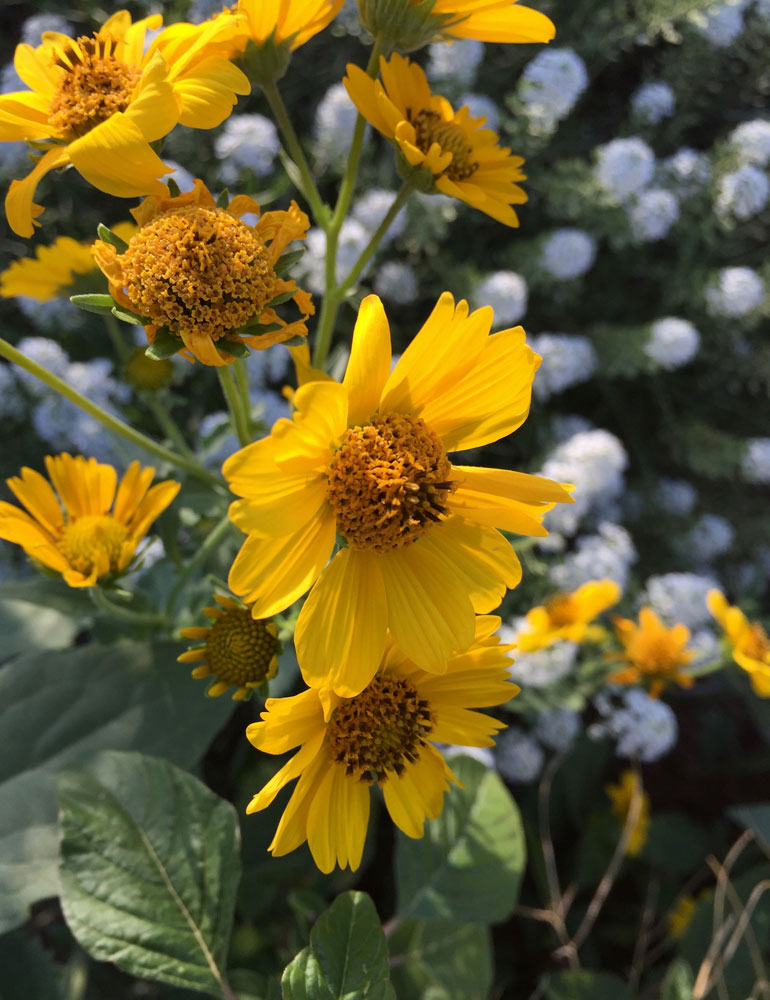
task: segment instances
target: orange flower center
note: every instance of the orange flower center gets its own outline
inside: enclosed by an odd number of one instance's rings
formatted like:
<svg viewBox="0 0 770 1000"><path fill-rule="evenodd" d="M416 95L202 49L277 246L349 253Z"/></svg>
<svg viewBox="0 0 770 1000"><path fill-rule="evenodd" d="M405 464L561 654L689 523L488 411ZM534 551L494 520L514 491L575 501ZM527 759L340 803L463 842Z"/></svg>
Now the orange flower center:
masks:
<svg viewBox="0 0 770 1000"><path fill-rule="evenodd" d="M770 663L770 637L760 623L752 623L745 642L743 651L749 657L758 661Z"/></svg>
<svg viewBox="0 0 770 1000"><path fill-rule="evenodd" d="M666 631L658 634L648 635L639 635L635 643L630 646L627 651L628 658L644 673L654 675L667 675L676 673L679 667L688 663L692 655L682 650L681 646L672 640Z"/></svg>
<svg viewBox="0 0 770 1000"><path fill-rule="evenodd" d="M386 552L401 548L419 538L447 512L445 501L452 487L449 478L451 467L439 438L421 419L405 415L374 416L370 424L349 428L327 471L327 497L337 516L337 528L352 548Z"/></svg>
<svg viewBox="0 0 770 1000"><path fill-rule="evenodd" d="M124 286L133 307L159 327L166 327L174 334L204 335L216 340L240 328L259 315L273 297L277 279L264 244L253 229L224 210L190 206L170 211L153 220L131 239L127 250L119 257L122 267Z"/></svg>
<svg viewBox="0 0 770 1000"><path fill-rule="evenodd" d="M577 608L576 603L571 595L567 594L555 594L545 602L545 607L551 623L554 626L564 626L574 623L577 619Z"/></svg>
<svg viewBox="0 0 770 1000"><path fill-rule="evenodd" d="M438 143L443 152L451 152L454 157L443 173L451 180L456 181L467 180L480 166L473 158L473 151L462 128L454 122L445 121L438 112L430 109L421 109L411 120L416 132L416 144L423 153L427 153L433 143Z"/></svg>
<svg viewBox="0 0 770 1000"><path fill-rule="evenodd" d="M67 524L57 544L59 550L69 563L71 567L84 574L90 574L95 566L102 565L101 576L110 571L115 572L119 569L119 561L123 545L129 535L127 527L110 515L85 515Z"/></svg>
<svg viewBox="0 0 770 1000"><path fill-rule="evenodd" d="M357 775L361 781L371 783L375 778L380 782L386 781L388 771L400 775L407 763L415 763L434 725L435 721L428 701L421 699L417 690L406 678L381 674L375 676L367 688L354 698L343 701L335 711L327 730L327 739L334 760L344 765L349 776Z"/></svg>
<svg viewBox="0 0 770 1000"><path fill-rule="evenodd" d="M210 630L205 646L207 662L211 670L220 680L239 685L251 684L256 685L274 674L276 649L276 638L268 628L270 620L255 620L248 609L238 608L228 612L216 620Z"/></svg>
<svg viewBox="0 0 770 1000"><path fill-rule="evenodd" d="M121 62L112 53L117 42L110 38L82 36L70 42L68 47L58 51L55 65L62 67L65 71L49 106L49 124L55 129L81 136L108 119L115 113L124 111L129 104L135 87L141 76L141 68Z"/></svg>

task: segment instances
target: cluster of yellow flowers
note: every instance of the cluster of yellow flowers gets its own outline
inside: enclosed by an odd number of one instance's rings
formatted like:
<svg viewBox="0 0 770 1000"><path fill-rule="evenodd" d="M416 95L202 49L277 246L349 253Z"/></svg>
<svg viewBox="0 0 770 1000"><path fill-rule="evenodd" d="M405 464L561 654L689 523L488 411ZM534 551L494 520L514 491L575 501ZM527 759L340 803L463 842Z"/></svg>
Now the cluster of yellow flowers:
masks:
<svg viewBox="0 0 770 1000"><path fill-rule="evenodd" d="M290 244L305 237L310 219L297 205L265 213L246 195L215 199L199 179L187 194L161 180L170 170L152 147L178 124L207 130L221 123L254 80L271 94L293 51L331 23L343 0L243 0L201 25L175 24L161 29L161 14L133 22L126 10L113 15L95 34L74 39L46 32L39 47L18 46L14 66L29 90L0 96L0 141L25 139L38 159L28 177L13 182L5 202L8 221L17 235L30 237L43 209L32 198L45 173L69 164L98 189L120 197L144 196L130 227L102 228L93 249L73 251L67 238L5 272L1 294L50 294L96 264L108 280L109 295L80 296L83 305L144 326L152 360L177 354L220 369L276 342L295 345L298 379L293 415L227 459L222 474L234 495L230 520L246 537L228 576L233 595L204 610L213 624L182 631L203 644L181 655L217 696L235 684L238 700L275 674L279 644L273 617L307 595L296 622L295 647L306 691L272 700L246 735L267 754L296 753L252 800L248 812L265 809L288 782L298 780L270 849L282 855L306 841L321 870L360 864L367 828L372 784L380 785L390 817L410 837L422 836L425 818L438 816L453 773L433 743L486 747L503 724L474 710L503 704L519 690L509 681L510 646L500 644L494 610L521 578L521 566L503 531L543 537L542 516L557 503L570 502L570 486L520 472L455 464L450 453L484 446L514 432L527 418L539 358L527 345L522 327L492 333L493 312L443 294L394 367L387 316L377 295L360 302L345 376L338 382L310 364L304 339L315 305L287 274L297 257ZM521 163L480 120L431 91L422 69L401 54L432 40L549 41L554 28L545 16L509 0L359 0L362 21L376 40L369 73L349 65L344 85L362 116L393 143L400 171L411 189L441 190L511 227L519 224L513 207L524 202ZM149 488L155 471L132 464L119 487L113 468L67 454L46 460L52 485L28 467L8 484L26 510L0 502L0 537L21 545L33 560L78 588L110 583L135 564L138 544L180 488L171 481ZM518 645L525 651L561 638L584 642L604 635L591 621L621 596L614 583L597 581L532 611ZM640 624L615 622L628 665L613 677L620 683L649 678L653 695L686 663L684 626L666 631L644 611ZM746 657L762 643L732 616L727 627ZM286 320L277 309L290 302L297 313Z"/></svg>

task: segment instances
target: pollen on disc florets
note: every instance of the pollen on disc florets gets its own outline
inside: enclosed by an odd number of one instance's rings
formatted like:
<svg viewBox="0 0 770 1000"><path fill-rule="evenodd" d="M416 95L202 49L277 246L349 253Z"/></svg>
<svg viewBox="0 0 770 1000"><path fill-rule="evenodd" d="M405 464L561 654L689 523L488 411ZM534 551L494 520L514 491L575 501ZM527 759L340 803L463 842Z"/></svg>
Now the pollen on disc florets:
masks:
<svg viewBox="0 0 770 1000"><path fill-rule="evenodd" d="M220 681L243 686L257 686L274 673L276 650L275 630L269 620L254 619L247 608L231 609L213 622L206 640L205 652L209 669Z"/></svg>
<svg viewBox="0 0 770 1000"><path fill-rule="evenodd" d="M327 471L327 496L337 516L337 529L352 547L384 552L400 548L422 536L432 523L438 522L447 512L445 501L453 485L449 481L451 466L439 438L421 419L406 415L389 414L374 417L370 424L349 428Z"/></svg>
<svg viewBox="0 0 770 1000"><path fill-rule="evenodd" d="M468 180L480 166L473 158L473 151L462 128L456 123L444 120L438 112L430 109L422 109L413 117L412 122L416 132L416 144L423 153L427 153L434 142L439 144L443 152L451 152L454 158L444 172L449 179L455 181Z"/></svg>
<svg viewBox="0 0 770 1000"><path fill-rule="evenodd" d="M420 698L418 691L410 681L404 677L381 674L375 676L366 689L354 698L343 701L335 711L327 730L328 743L334 760L344 765L347 774L369 783L376 778L380 783L386 780L390 771L400 776L406 765L416 761L435 723L429 702Z"/></svg>
<svg viewBox="0 0 770 1000"><path fill-rule="evenodd" d="M128 107L135 87L141 76L141 68L121 62L113 55L114 39L81 36L59 53L55 64L65 70L49 106L49 123L53 128L81 136L109 118L115 113L124 111Z"/></svg>
<svg viewBox="0 0 770 1000"><path fill-rule="evenodd" d="M264 243L253 229L223 209L188 206L167 212L147 224L130 241L127 249L120 258L125 290L134 308L158 326L166 326L171 332L208 335L215 341L241 327L260 314L273 296L277 280Z"/></svg>
<svg viewBox="0 0 770 1000"><path fill-rule="evenodd" d="M110 571L116 572L119 567L119 560L123 545L129 535L126 526L109 515L84 515L66 525L57 546L72 567L81 573L89 574L98 562L103 562L106 555Z"/></svg>

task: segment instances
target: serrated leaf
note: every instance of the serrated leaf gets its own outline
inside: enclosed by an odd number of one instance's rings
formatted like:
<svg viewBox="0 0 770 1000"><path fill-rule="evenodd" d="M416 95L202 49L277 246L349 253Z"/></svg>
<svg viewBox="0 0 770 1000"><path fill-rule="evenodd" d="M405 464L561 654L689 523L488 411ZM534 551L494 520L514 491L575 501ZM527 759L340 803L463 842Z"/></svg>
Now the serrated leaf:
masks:
<svg viewBox="0 0 770 1000"><path fill-rule="evenodd" d="M285 253L279 257L274 266L274 271L276 275L281 276L293 267L301 259L305 252L304 248Z"/></svg>
<svg viewBox="0 0 770 1000"><path fill-rule="evenodd" d="M107 646L91 645L60 653L45 652L22 656L0 669L0 702L3 706L3 723L0 729L0 930L9 930L25 921L30 903L58 894L55 774L62 768L96 751L108 748L141 750L171 759L184 766L195 764L232 709L232 703L204 698L185 665L174 662L180 647L171 643L146 644L124 641Z"/></svg>
<svg viewBox="0 0 770 1000"><path fill-rule="evenodd" d="M150 322L149 318L143 317L116 304L111 310L112 314L118 319L124 322L134 325L147 326Z"/></svg>
<svg viewBox="0 0 770 1000"><path fill-rule="evenodd" d="M631 996L625 982L619 977L610 973L579 970L558 973L550 977L543 1000L631 1000Z"/></svg>
<svg viewBox="0 0 770 1000"><path fill-rule="evenodd" d="M240 870L238 820L233 806L216 796L194 777L166 761L136 753L106 751L97 755L85 768L64 770L58 781L61 840L61 900L65 921L83 948L98 961L110 961L130 974L220 996Z"/></svg>
<svg viewBox="0 0 770 1000"><path fill-rule="evenodd" d="M117 249L119 253L123 253L128 248L128 244L113 232L105 224L99 224L97 228L98 235L103 241L112 245Z"/></svg>
<svg viewBox="0 0 770 1000"><path fill-rule="evenodd" d="M346 892L339 896L328 910L319 917L310 935L310 946L299 953L284 971L282 979L283 1000L390 1000L396 1000L396 995L389 980L388 953L386 941L374 906L369 896L360 892Z"/></svg>
<svg viewBox="0 0 770 1000"><path fill-rule="evenodd" d="M70 296L70 302L83 310L103 315L108 315L112 313L113 309L116 305L114 298L110 294L89 293Z"/></svg>
<svg viewBox="0 0 770 1000"><path fill-rule="evenodd" d="M468 922L491 923L507 919L516 903L526 860L524 835L518 809L501 779L480 762L467 757L454 758L451 766L463 788L453 785L445 798L443 811L437 820L427 821L425 837L415 840L399 835L396 856L396 874L399 915L403 918L441 919Z"/></svg>
<svg viewBox="0 0 770 1000"><path fill-rule="evenodd" d="M677 958L669 967L662 987L661 1000L692 1000L694 977L689 965L683 958Z"/></svg>
<svg viewBox="0 0 770 1000"><path fill-rule="evenodd" d="M175 336L165 329L159 329L156 333L153 343L149 345L145 351L145 356L153 360L164 360L176 354L183 346L181 338Z"/></svg>
<svg viewBox="0 0 770 1000"><path fill-rule="evenodd" d="M449 1000L487 1000L493 981L492 948L490 931L480 924L461 924L444 921L412 921L402 923L389 939L389 950L391 957L391 978L399 1000L423 1000L428 990L438 991Z"/></svg>

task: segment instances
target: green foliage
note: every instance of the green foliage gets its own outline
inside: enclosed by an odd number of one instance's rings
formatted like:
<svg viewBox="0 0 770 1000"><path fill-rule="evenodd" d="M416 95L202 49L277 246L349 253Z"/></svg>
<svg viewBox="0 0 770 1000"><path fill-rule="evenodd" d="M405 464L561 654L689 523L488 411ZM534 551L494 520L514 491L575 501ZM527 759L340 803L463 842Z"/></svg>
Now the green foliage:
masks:
<svg viewBox="0 0 770 1000"><path fill-rule="evenodd" d="M3 638L2 650L0 656L5 659L33 650L50 650L65 649L71 645L78 631L78 620L54 608L47 607L8 597L0 597L0 632Z"/></svg>
<svg viewBox="0 0 770 1000"><path fill-rule="evenodd" d="M510 794L499 777L474 759L462 757L452 761L452 768L462 786L453 786L446 796L442 813L436 820L426 822L425 837L416 841L399 834L396 859L398 911L401 918L420 918L493 923L509 917L516 903L525 863L525 841L518 810Z"/></svg>
<svg viewBox="0 0 770 1000"><path fill-rule="evenodd" d="M439 920L408 920L398 927L388 941L391 958L391 978L399 1000L424 1000L428 997L445 1000L486 1000L492 985L493 975L491 937L488 929L478 924L462 924Z"/></svg>
<svg viewBox="0 0 770 1000"><path fill-rule="evenodd" d="M3 705L3 725L0 729L0 929L10 929L26 919L28 905L58 892L55 775L61 768L91 753L106 748L135 749L164 756L186 767L195 763L230 710L230 705L203 700L197 687L190 682L186 666L174 662L178 647L165 643L146 645L124 641L108 646L91 645L60 653L34 653L17 659L0 670L0 699Z"/></svg>
<svg viewBox="0 0 770 1000"><path fill-rule="evenodd" d="M340 895L326 912L320 916L310 935L310 943L285 969L282 979L283 1000L396 1000L396 995L389 979L388 948L374 905L367 894L359 892L348 892Z"/></svg>
<svg viewBox="0 0 770 1000"><path fill-rule="evenodd" d="M668 970L662 987L661 1000L692 1000L692 994L694 979L691 968L685 960L679 958L672 963Z"/></svg>
<svg viewBox="0 0 770 1000"><path fill-rule="evenodd" d="M135 753L102 752L84 768L65 770L58 779L61 838L61 898L65 919L80 944L97 960L112 961L130 974L223 996L223 970L231 930L236 890L240 872L238 826L234 808L214 795L194 778L164 760Z"/></svg>
<svg viewBox="0 0 770 1000"><path fill-rule="evenodd" d="M563 972L550 977L543 1000L630 1000L630 994L624 981L614 974L584 970Z"/></svg>

